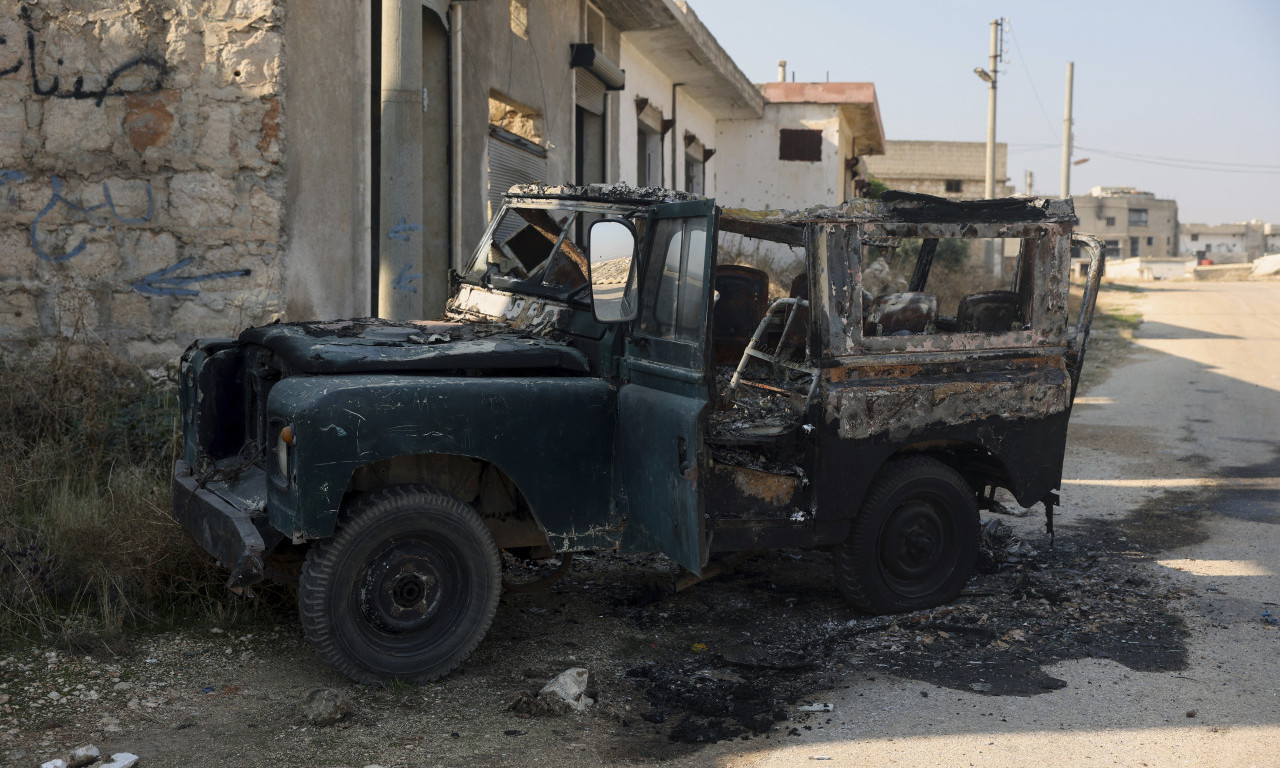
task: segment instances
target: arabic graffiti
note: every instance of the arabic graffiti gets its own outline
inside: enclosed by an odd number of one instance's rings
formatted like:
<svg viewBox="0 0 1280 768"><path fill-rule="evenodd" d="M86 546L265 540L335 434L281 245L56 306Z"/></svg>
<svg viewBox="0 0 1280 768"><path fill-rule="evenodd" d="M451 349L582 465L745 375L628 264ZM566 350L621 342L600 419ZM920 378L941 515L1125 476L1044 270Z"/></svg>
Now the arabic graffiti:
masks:
<svg viewBox="0 0 1280 768"><path fill-rule="evenodd" d="M139 55L112 69L106 76L102 86L96 89L86 90L84 86L84 76L77 76L70 90L61 89L60 77L54 74L48 83L41 83L42 79L37 71L36 34L29 6L23 5L20 12L21 18L26 28L26 56L0 71L0 77L6 77L21 71L24 65L28 68L32 92L39 96L61 99L92 100L96 106L101 106L105 98L112 96L121 96L131 93L152 93L160 90L163 79L168 72L168 65L164 60L148 55ZM138 75L141 81L128 87L120 83L127 75ZM0 34L0 52L9 44L4 36Z"/></svg>
<svg viewBox="0 0 1280 768"><path fill-rule="evenodd" d="M190 284L213 280L250 276L251 269L230 270L199 275L182 276L173 274L192 264L193 258L187 257L170 266L150 273L134 281L131 285L137 292L148 295L165 296L198 296L199 290L186 287Z"/></svg>
<svg viewBox="0 0 1280 768"><path fill-rule="evenodd" d="M154 214L154 202L152 188L150 182L146 183L147 210L145 215L138 217L123 217L117 210L109 188L106 182L101 183L105 202L87 207L73 203L64 196L65 182L56 175L50 178L52 194L49 201L34 218L29 229L30 243L37 256L47 261L60 262L73 258L83 252L88 244L84 238L60 254L48 252L42 244L39 229L42 220L61 205L74 213L89 214L105 208L109 214L116 222L133 225L149 222Z"/></svg>

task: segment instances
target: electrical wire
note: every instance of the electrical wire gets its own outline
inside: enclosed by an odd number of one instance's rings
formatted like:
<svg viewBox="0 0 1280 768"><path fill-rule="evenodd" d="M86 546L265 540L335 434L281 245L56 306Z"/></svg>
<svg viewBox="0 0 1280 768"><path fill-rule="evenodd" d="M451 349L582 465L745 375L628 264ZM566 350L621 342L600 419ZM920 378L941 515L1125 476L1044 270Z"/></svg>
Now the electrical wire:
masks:
<svg viewBox="0 0 1280 768"><path fill-rule="evenodd" d="M1119 152L1095 147L1077 146L1077 149L1091 153L1128 161L1187 170L1264 175L1280 175L1280 166L1267 164L1240 163L1144 155L1135 153Z"/></svg>
<svg viewBox="0 0 1280 768"><path fill-rule="evenodd" d="M1015 31L1010 22L1006 20L1006 25L1008 28L1016 50L1017 50L1018 58L1032 91L1035 99L1051 135L1057 136L1057 132L1053 125L1053 123L1046 110L1038 93L1034 80L1026 64L1026 58L1022 51Z"/></svg>

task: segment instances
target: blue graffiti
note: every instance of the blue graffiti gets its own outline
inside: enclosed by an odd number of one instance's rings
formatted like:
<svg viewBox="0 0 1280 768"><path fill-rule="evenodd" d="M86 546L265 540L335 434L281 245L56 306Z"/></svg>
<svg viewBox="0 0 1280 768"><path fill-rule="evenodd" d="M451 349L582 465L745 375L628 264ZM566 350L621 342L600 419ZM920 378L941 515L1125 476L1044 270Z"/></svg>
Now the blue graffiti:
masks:
<svg viewBox="0 0 1280 768"><path fill-rule="evenodd" d="M142 294L158 296L196 296L200 291L184 286L205 281L248 276L252 273L250 269L231 270L200 275L182 276L173 274L192 264L193 258L187 257L170 266L154 271L138 279L131 284L134 289Z"/></svg>
<svg viewBox="0 0 1280 768"><path fill-rule="evenodd" d="M413 293L417 293L417 287L411 284L423 276L422 273L410 273L411 264L405 264L397 275L393 282L393 290L404 290Z"/></svg>
<svg viewBox="0 0 1280 768"><path fill-rule="evenodd" d="M41 221L60 204L74 212L86 214L105 208L116 221L125 224L140 224L149 222L154 214L154 201L152 188L150 182L146 183L147 211L143 217L124 217L119 214L106 182L101 183L105 201L97 205L85 207L69 201L64 195L65 181L54 175L51 179L52 194L50 201L35 217L30 226L30 244L38 256L46 261L59 262L68 260L83 252L87 244L83 238L75 245L61 254L52 254L45 251L40 242L38 229Z"/></svg>
<svg viewBox="0 0 1280 768"><path fill-rule="evenodd" d="M410 241L412 232L419 232L423 231L423 226L418 224L408 224L405 217L401 217L397 223L390 230L387 235L388 239L393 239L405 242Z"/></svg>
<svg viewBox="0 0 1280 768"><path fill-rule="evenodd" d="M8 202L11 206L16 203L16 193L10 184L25 181L26 175L23 171L4 169L0 169L0 187L4 188L6 192Z"/></svg>

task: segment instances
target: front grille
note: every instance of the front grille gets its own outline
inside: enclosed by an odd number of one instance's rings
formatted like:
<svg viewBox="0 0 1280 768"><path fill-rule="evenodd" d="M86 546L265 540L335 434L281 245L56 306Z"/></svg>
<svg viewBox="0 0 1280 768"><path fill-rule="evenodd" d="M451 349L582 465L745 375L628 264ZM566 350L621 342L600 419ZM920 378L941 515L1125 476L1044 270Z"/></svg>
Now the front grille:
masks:
<svg viewBox="0 0 1280 768"><path fill-rule="evenodd" d="M261 347L251 346L246 351L246 374L245 379L247 408L245 415L247 420L246 427L247 440L255 444L258 449L264 451L271 446L271 440L267 414L267 404L270 390L281 377L280 373L273 363L273 357L270 351Z"/></svg>

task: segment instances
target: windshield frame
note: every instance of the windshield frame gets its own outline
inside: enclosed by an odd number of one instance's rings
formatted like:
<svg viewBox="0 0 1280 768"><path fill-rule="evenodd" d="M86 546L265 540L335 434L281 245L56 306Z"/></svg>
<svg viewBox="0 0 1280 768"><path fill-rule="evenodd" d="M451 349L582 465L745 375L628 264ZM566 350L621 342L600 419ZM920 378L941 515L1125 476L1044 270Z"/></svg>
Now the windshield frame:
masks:
<svg viewBox="0 0 1280 768"><path fill-rule="evenodd" d="M488 258L493 237L507 213L513 209L569 211L571 216L562 235L582 220L582 214L597 214L633 221L638 218L647 218L650 205L629 203L593 201L567 198L520 198L506 197L500 210L487 225L484 234L473 251L466 271L458 275L459 282L484 288L492 288L512 293L567 301L590 291L589 275L585 275L588 279L584 285L568 287L544 284L530 280L510 279L503 276L495 281ZM552 256L558 251L558 246L552 250Z"/></svg>

